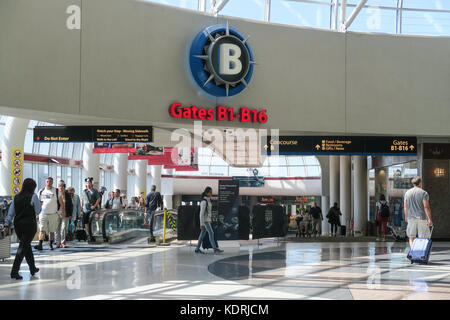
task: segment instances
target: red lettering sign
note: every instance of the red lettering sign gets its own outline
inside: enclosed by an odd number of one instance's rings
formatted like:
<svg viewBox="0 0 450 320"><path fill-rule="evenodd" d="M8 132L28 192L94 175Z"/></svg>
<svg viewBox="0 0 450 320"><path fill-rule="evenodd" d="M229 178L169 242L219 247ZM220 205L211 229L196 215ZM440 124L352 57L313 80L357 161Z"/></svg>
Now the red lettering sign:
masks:
<svg viewBox="0 0 450 320"><path fill-rule="evenodd" d="M231 122L236 120L247 123L249 122L254 123L266 123L268 120L267 110L265 109L261 110L244 107L240 108L236 114L233 107L218 106L214 109L208 109L199 107L195 105L189 107L177 102L172 104L169 108L169 115L174 118L183 119L209 120L224 121L229 121Z"/></svg>

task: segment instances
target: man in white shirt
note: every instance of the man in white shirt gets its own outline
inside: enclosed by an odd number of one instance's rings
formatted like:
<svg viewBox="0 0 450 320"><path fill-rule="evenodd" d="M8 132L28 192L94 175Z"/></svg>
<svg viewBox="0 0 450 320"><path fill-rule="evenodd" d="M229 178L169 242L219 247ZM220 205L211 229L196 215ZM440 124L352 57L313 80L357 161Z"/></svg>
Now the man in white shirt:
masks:
<svg viewBox="0 0 450 320"><path fill-rule="evenodd" d="M111 208L115 210L123 209L127 206L125 205L127 204L123 203L123 199L120 194L120 190L118 189L116 189L114 193L114 196L112 200L111 201Z"/></svg>
<svg viewBox="0 0 450 320"><path fill-rule="evenodd" d="M42 209L39 215L39 226L40 230L39 241L39 245L35 246L35 249L39 250L43 250L42 245L45 238L46 233L50 234L49 235L49 245L51 250L53 250L53 243L55 235L58 225L58 212L59 208L58 197L58 193L57 189L53 187L53 178L49 176L46 180L46 187L40 190L38 194L38 197L41 203Z"/></svg>

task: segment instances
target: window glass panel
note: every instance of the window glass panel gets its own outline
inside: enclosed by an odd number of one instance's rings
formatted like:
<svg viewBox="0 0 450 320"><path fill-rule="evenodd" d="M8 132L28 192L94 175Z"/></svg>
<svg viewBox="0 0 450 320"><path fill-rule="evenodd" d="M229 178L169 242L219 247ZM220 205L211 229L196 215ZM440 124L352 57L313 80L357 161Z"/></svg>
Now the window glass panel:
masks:
<svg viewBox="0 0 450 320"><path fill-rule="evenodd" d="M278 166L276 167L270 167L270 176L275 177L283 177L288 176L287 171L287 167L285 166Z"/></svg>
<svg viewBox="0 0 450 320"><path fill-rule="evenodd" d="M289 176L294 177L304 177L307 175L306 172L306 167L304 166L292 166L290 167L289 168Z"/></svg>
<svg viewBox="0 0 450 320"><path fill-rule="evenodd" d="M51 143L39 143L39 151L38 149L39 154L44 155L49 155L50 147Z"/></svg>
<svg viewBox="0 0 450 320"><path fill-rule="evenodd" d="M378 6L374 6L369 8L363 8L356 17L353 22L348 29L348 31L374 32L379 33L396 33L396 10L392 10L382 9ZM354 8L350 8L352 9L346 11L346 16L348 20Z"/></svg>
<svg viewBox="0 0 450 320"><path fill-rule="evenodd" d="M313 177L321 176L321 171L319 166L307 166L306 168L306 172L307 172L306 176Z"/></svg>
<svg viewBox="0 0 450 320"><path fill-rule="evenodd" d="M450 13L427 12L407 11L403 11L402 16L402 33L405 34L433 35L437 35L446 36L450 35Z"/></svg>
<svg viewBox="0 0 450 320"><path fill-rule="evenodd" d="M57 143L57 151L56 155L59 157L62 157L63 145L63 143Z"/></svg>
<svg viewBox="0 0 450 320"><path fill-rule="evenodd" d="M330 5L296 2L292 1L278 0L271 0L271 9L270 18L271 22L281 23L285 24L318 28L323 28L330 29L330 15L331 5Z"/></svg>
<svg viewBox="0 0 450 320"><path fill-rule="evenodd" d="M33 178L32 169L32 163L26 162L24 163L23 174L23 180L24 180L28 178Z"/></svg>
<svg viewBox="0 0 450 320"><path fill-rule="evenodd" d="M33 131L31 130L26 130L25 140L24 145L24 152L29 154L33 153Z"/></svg>
<svg viewBox="0 0 450 320"><path fill-rule="evenodd" d="M403 7L406 8L413 8L428 9L449 10L450 10L450 0L425 0L427 1L421 0L403 0Z"/></svg>
<svg viewBox="0 0 450 320"><path fill-rule="evenodd" d="M220 12L220 15L232 16L250 19L259 20L264 20L265 4L265 0L249 0L245 1L239 0L230 0Z"/></svg>
<svg viewBox="0 0 450 320"><path fill-rule="evenodd" d="M304 165L304 157L298 156L288 156L286 157L288 164L289 165Z"/></svg>

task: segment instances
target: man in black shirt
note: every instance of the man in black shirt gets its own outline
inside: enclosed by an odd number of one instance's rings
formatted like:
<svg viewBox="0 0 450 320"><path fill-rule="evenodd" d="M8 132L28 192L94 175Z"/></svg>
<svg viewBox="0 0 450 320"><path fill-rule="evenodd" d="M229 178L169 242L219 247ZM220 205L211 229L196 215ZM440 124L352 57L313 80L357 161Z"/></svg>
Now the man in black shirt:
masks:
<svg viewBox="0 0 450 320"><path fill-rule="evenodd" d="M145 220L147 220L148 212L149 210L150 212L150 234L151 240L149 240L155 242L155 239L153 235L154 221L154 214L158 207L162 209L163 203L162 198L160 193L156 191L156 186L152 184L151 191L146 197L145 214Z"/></svg>
<svg viewBox="0 0 450 320"><path fill-rule="evenodd" d="M320 207L318 207L316 202L315 201L313 207L311 207L310 211L311 217L312 215L312 220L313 234L316 236L320 236L321 234L321 226L323 218L322 212Z"/></svg>

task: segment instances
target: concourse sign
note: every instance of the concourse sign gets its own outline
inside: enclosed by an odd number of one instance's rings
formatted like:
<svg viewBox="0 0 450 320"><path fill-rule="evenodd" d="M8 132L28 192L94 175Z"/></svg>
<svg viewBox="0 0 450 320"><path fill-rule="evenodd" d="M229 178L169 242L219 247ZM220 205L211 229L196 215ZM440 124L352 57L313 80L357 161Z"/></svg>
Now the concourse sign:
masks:
<svg viewBox="0 0 450 320"><path fill-rule="evenodd" d="M33 133L33 138L35 143L52 142L82 142L113 143L143 143L152 142L152 126L35 126Z"/></svg>
<svg viewBox="0 0 450 320"><path fill-rule="evenodd" d="M266 140L262 138L262 154L270 155L278 151L278 155L390 155L403 156L417 155L417 137L395 137L391 136L387 137L371 136L281 136L273 139L269 136Z"/></svg>

